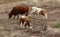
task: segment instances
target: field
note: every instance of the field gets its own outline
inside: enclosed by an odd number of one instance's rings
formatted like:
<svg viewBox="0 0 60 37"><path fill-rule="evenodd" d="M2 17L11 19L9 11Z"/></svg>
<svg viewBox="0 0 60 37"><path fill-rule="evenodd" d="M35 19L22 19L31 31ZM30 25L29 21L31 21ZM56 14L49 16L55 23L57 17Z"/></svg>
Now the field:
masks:
<svg viewBox="0 0 60 37"><path fill-rule="evenodd" d="M47 6L45 2L46 2L46 1L42 3L41 4L42 5L38 5L35 3L33 3L33 7L34 6L40 7L46 9L48 15L47 24L46 21L42 19L37 19L41 17L38 16L37 18L33 17L35 18L30 17L30 22L33 27L33 29L29 31L28 30L28 29L21 28L20 26L20 29L18 23L19 23L16 17L16 19L10 19L9 21L8 16L8 14L15 5L18 5L24 3L24 4L28 4L29 2L28 3L25 1L16 1L14 2L10 3L12 2L5 3L7 2L1 3L0 8L0 37L60 37L60 29L58 28L54 28L52 27L55 23L60 22L60 6L58 1L58 3L56 2L51 1L54 3L49 2L51 3L48 2ZM43 31L43 28L41 27L43 27L45 23L46 23L48 27L47 26L47 31ZM41 3L37 3L39 4ZM31 2L30 1L30 3L31 3ZM31 6L32 6L32 5L31 4Z"/></svg>

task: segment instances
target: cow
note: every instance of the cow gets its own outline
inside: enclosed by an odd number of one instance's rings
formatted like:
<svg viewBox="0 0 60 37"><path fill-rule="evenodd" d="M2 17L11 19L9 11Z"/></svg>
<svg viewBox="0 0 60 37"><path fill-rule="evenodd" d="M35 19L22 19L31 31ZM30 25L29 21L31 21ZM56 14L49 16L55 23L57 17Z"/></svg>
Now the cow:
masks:
<svg viewBox="0 0 60 37"><path fill-rule="evenodd" d="M31 16L33 13L36 17L37 13L39 16L39 14L43 16L44 19L47 19L47 14L45 9L40 8L36 7L32 7L31 12L29 16Z"/></svg>
<svg viewBox="0 0 60 37"><path fill-rule="evenodd" d="M19 18L19 14L23 15L24 14L26 16L28 16L29 11L29 7L26 5L18 5L14 7L13 8L9 14L8 13L9 17L9 20L14 14L14 19L15 17L16 15L18 19Z"/></svg>
<svg viewBox="0 0 60 37"><path fill-rule="evenodd" d="M29 17L28 16L22 15L19 19L19 25L23 26L24 24L25 30L27 26L30 28L32 28L31 24L30 26Z"/></svg>

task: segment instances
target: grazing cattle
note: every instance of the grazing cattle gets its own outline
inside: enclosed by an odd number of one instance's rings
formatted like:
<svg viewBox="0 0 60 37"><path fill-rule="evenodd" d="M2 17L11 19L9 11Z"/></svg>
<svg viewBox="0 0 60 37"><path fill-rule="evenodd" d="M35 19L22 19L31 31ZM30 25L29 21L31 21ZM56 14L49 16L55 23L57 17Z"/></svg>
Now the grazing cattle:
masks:
<svg viewBox="0 0 60 37"><path fill-rule="evenodd" d="M9 14L8 13L9 17L9 20L14 14L14 18L15 18L16 14L19 19L19 16L18 14L22 14L20 15L25 14L27 16L28 16L29 8L27 5L20 5L13 7L13 8Z"/></svg>
<svg viewBox="0 0 60 37"><path fill-rule="evenodd" d="M24 16L21 16L19 20L21 26L24 25L25 29L28 25L29 28L32 28L30 25L28 16L23 15Z"/></svg>
<svg viewBox="0 0 60 37"><path fill-rule="evenodd" d="M28 16L31 16L31 14L36 14L34 15L39 14L37 15L41 14L45 19L47 19L47 15L46 10L45 10L41 8L36 7L32 7L32 10L30 15Z"/></svg>

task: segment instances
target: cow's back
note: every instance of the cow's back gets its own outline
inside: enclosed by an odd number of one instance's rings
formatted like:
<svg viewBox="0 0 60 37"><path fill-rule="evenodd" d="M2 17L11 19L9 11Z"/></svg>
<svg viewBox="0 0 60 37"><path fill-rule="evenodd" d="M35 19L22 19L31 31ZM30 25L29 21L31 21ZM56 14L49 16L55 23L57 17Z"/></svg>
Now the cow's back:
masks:
<svg viewBox="0 0 60 37"><path fill-rule="evenodd" d="M15 15L18 14L24 14L29 12L29 7L25 5L20 5L13 7L12 11L10 12Z"/></svg>

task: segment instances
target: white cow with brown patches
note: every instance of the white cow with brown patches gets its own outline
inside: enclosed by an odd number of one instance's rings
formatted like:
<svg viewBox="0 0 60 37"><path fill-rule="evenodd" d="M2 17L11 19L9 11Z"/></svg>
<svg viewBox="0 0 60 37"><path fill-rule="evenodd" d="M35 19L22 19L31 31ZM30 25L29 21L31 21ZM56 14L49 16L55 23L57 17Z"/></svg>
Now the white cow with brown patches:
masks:
<svg viewBox="0 0 60 37"><path fill-rule="evenodd" d="M47 20L47 14L45 9L40 8L36 7L32 7L32 10L30 15L28 16L31 16L31 14L35 14L35 17L37 13L38 15L41 14L45 20L46 18Z"/></svg>

